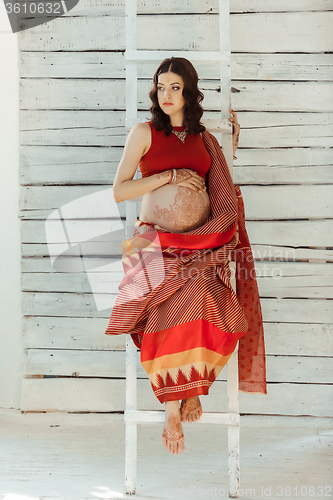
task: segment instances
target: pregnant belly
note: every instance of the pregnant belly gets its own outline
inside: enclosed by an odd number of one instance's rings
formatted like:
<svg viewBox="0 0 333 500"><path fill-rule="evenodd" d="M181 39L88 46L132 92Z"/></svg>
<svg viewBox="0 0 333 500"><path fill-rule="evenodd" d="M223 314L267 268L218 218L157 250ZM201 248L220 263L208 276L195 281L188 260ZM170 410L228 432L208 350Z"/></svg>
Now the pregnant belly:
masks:
<svg viewBox="0 0 333 500"><path fill-rule="evenodd" d="M210 214L210 201L207 192L197 192L189 188L175 185L167 184L148 193L143 196L140 215L140 220L144 222L150 222L158 225L172 232L183 232L195 229L203 225L207 220Z"/></svg>

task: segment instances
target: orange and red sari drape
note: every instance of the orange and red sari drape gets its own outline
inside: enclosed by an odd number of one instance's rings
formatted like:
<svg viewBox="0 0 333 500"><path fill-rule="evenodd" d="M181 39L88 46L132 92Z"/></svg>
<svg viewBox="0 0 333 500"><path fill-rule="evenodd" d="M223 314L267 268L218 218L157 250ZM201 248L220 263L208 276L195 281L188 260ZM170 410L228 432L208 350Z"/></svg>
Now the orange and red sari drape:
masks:
<svg viewBox="0 0 333 500"><path fill-rule="evenodd" d="M209 388L227 362L239 341L239 389L245 392L266 394L265 349L261 309L251 249L245 227L244 207L239 187L233 184L225 158L217 141L213 135L205 131L202 138L213 162L207 175L207 185L211 206L211 213L207 222L197 229L183 233L171 233L154 224L137 221L132 238L122 244L124 277L119 286L119 291L105 335L130 333L134 342L141 350L141 362L149 377L154 393L161 403L169 400L182 399L208 393ZM230 270L228 264L231 259L236 262L236 296L230 284Z"/></svg>

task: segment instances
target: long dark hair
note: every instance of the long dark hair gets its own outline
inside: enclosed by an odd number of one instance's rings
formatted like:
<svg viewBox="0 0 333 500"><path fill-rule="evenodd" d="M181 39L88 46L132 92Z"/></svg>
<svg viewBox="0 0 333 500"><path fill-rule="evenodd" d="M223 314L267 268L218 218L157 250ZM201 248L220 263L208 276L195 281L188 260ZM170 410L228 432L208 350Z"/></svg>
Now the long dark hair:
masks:
<svg viewBox="0 0 333 500"><path fill-rule="evenodd" d="M153 78L153 87L149 94L152 104L150 110L152 114L152 123L157 130L165 130L165 135L170 136L172 129L169 116L164 113L160 107L158 102L157 93L158 77L161 73L172 72L181 76L184 82L183 95L185 101L183 127L187 129L189 134L197 134L206 130L204 126L200 121L203 113L203 109L200 103L203 101L204 95L198 88L198 74L191 62L184 58L176 57L172 57L164 60L160 65L156 71Z"/></svg>

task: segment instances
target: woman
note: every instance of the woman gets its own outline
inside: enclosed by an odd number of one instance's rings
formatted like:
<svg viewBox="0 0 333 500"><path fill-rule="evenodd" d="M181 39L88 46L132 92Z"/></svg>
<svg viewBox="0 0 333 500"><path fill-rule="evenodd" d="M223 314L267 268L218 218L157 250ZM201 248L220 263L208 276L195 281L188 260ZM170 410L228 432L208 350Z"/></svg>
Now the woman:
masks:
<svg viewBox="0 0 333 500"><path fill-rule="evenodd" d="M165 406L165 424L162 436L164 444L171 453L176 454L184 450L184 437L181 422L194 422L200 418L202 411L199 395L205 394L235 349L238 340L247 339L245 344L239 344L240 370L240 389L249 392L266 393L263 334L261 312L251 250L247 237L240 190L233 184L226 161L216 140L201 123L203 94L198 89L198 75L191 63L184 58L170 58L163 61L155 73L150 97L152 101L152 121L136 124L129 133L121 160L113 183L113 194L116 202L143 196L139 220L135 224L133 237L122 244L125 275L119 287L120 290L105 334L131 333L134 343L141 349L141 362L147 373L156 396ZM236 297L230 284L230 272L228 264L230 259L244 263L238 266L237 291L240 286L240 297ZM236 113L232 112L234 154L238 146L239 128ZM133 180L138 163L142 174L142 179Z"/></svg>

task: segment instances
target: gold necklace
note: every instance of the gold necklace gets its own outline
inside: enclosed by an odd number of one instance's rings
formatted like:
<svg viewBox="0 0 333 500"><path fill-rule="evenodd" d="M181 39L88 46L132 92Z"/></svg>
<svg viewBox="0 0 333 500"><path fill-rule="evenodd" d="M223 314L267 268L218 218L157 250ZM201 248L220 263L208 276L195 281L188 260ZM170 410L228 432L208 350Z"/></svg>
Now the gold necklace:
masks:
<svg viewBox="0 0 333 500"><path fill-rule="evenodd" d="M185 141L185 138L187 134L187 130L186 129L182 131L180 131L180 132L173 129L172 128L172 133L174 133L178 139L180 139L184 145Z"/></svg>

